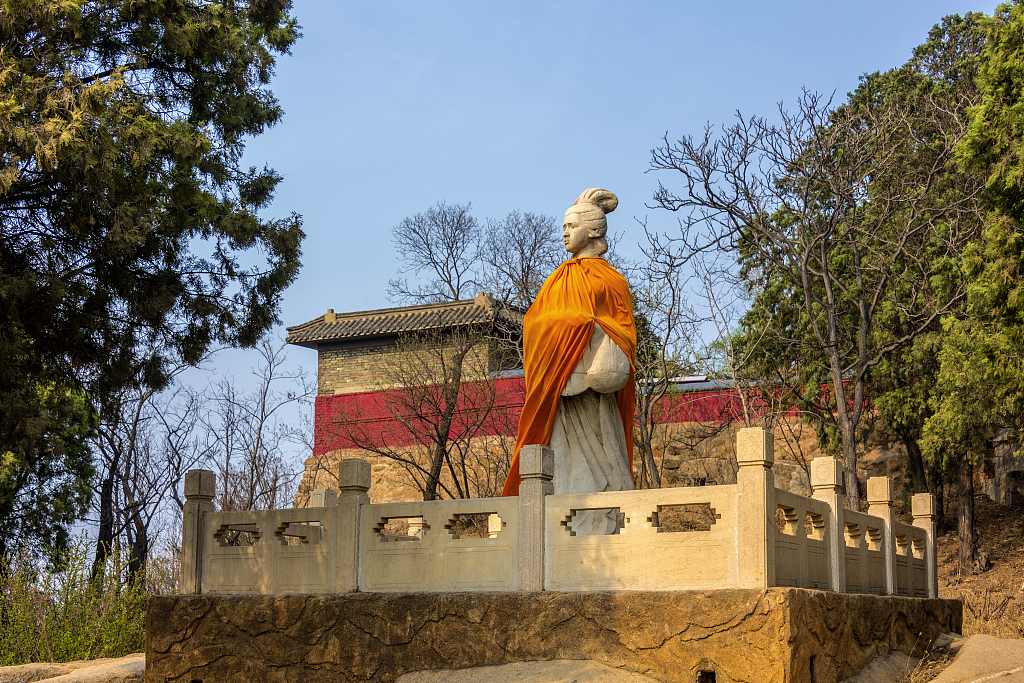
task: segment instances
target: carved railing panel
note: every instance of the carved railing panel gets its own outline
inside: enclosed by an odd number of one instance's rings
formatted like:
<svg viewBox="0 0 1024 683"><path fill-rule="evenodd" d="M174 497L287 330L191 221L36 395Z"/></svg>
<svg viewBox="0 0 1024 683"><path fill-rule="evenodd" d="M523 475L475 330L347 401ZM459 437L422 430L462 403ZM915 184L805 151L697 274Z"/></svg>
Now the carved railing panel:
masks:
<svg viewBox="0 0 1024 683"><path fill-rule="evenodd" d="M514 498L477 499L383 504L362 506L359 528L360 565L359 590L377 592L444 591L509 591L517 589L517 572L518 499ZM412 533L390 534L387 530L396 519L411 525Z"/></svg>
<svg viewBox="0 0 1024 683"><path fill-rule="evenodd" d="M548 496L546 500L545 590L674 590L736 586L737 582L737 497L735 485ZM572 529L585 513L593 514L608 510L606 517L619 522L613 532L597 535L579 535Z"/></svg>

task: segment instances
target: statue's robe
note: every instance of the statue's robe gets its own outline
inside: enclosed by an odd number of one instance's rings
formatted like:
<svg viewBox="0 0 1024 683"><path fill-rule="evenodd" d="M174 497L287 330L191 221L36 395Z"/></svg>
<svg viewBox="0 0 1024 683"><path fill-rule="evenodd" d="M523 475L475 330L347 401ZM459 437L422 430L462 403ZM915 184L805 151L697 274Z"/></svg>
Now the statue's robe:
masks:
<svg viewBox="0 0 1024 683"><path fill-rule="evenodd" d="M526 395L519 425L513 460L501 496L517 496L521 479L519 475L519 452L522 446L532 444L550 445L563 389L583 356L592 337L595 324L599 324L630 361L629 379L625 386L614 394L622 422L631 472L633 451L632 439L635 395L634 368L636 337L630 292L625 278L601 257L570 259L561 265L546 281L524 319L524 355Z"/></svg>

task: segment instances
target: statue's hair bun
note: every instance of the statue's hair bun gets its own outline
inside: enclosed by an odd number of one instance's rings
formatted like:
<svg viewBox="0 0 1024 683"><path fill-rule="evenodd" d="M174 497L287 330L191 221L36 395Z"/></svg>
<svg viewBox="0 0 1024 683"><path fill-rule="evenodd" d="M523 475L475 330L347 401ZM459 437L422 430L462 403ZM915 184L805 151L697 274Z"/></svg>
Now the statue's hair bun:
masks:
<svg viewBox="0 0 1024 683"><path fill-rule="evenodd" d="M592 188L584 191L573 204L588 203L596 205L606 214L610 213L615 210L618 204L617 196L613 193L602 188Z"/></svg>

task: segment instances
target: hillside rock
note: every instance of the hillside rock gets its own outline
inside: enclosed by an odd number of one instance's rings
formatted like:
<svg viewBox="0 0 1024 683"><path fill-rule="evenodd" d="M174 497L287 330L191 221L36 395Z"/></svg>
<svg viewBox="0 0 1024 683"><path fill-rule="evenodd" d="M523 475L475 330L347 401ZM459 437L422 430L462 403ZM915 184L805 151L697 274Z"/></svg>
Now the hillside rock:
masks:
<svg viewBox="0 0 1024 683"><path fill-rule="evenodd" d="M1024 640L1002 639L987 635L975 635L966 639L954 661L934 679L934 683L971 683L977 681L997 680L1001 683L1024 683Z"/></svg>
<svg viewBox="0 0 1024 683"><path fill-rule="evenodd" d="M596 662L586 660L578 661L555 660L542 662L527 662L460 670L431 670L403 674L396 679L396 683L658 683L655 679L639 674L612 668Z"/></svg>
<svg viewBox="0 0 1024 683"><path fill-rule="evenodd" d="M47 683L143 683L145 668L145 653L137 653L125 657L78 661L67 663L38 663L6 667L0 667L0 683L33 683L37 681L47 681Z"/></svg>
<svg viewBox="0 0 1024 683"><path fill-rule="evenodd" d="M190 681L197 683L272 680L282 683L393 682L401 675L429 670L454 670L551 660L586 660L667 683L691 683L706 674L720 683L809 683L841 680L857 673L873 659L901 652L912 655L939 634L961 628L960 602L773 588L765 590L467 593L358 593L339 595L209 596L153 596L147 610L147 683Z"/></svg>

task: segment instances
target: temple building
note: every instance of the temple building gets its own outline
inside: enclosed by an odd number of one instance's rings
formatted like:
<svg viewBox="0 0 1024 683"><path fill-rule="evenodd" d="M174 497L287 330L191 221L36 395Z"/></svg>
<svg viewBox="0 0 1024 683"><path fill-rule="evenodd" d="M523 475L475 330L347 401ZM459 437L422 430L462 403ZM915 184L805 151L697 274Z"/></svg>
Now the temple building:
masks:
<svg viewBox="0 0 1024 683"><path fill-rule="evenodd" d="M332 310L313 320L288 328L287 343L317 350L318 390L315 405L314 447L296 497L296 505L303 505L311 489L330 487L335 465L342 457L368 458L374 467L371 494L376 503L419 499L421 495L404 474L400 463L368 451L367 445L383 444L410 452L428 441L436 419L444 419L443 407L431 404L432 396L406 392L405 405L396 405L394 389L410 387L455 386L459 394L452 418L454 431L471 440L492 439L513 440L525 390L519 353L524 311L495 300L491 294L480 292L474 299L338 314ZM488 416L480 417L480 395L486 396ZM451 356L461 352L461 362L455 363ZM451 378L456 365L461 376ZM419 399L423 406L406 405Z"/></svg>

